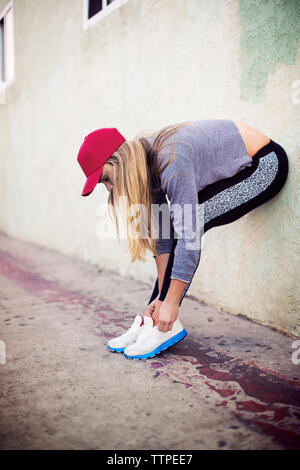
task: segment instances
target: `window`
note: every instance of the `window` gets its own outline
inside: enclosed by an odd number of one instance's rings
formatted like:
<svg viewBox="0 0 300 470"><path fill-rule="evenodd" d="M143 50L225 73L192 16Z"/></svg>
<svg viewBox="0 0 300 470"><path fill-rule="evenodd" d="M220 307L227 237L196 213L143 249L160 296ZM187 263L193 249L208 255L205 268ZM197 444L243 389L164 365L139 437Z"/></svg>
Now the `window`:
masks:
<svg viewBox="0 0 300 470"><path fill-rule="evenodd" d="M102 10L103 7L102 2L103 4L102 0L90 0L88 3L88 19L89 19Z"/></svg>
<svg viewBox="0 0 300 470"><path fill-rule="evenodd" d="M84 0L84 29L86 30L97 22L102 19L127 2L129 0Z"/></svg>
<svg viewBox="0 0 300 470"><path fill-rule="evenodd" d="M13 6L11 1L0 14L0 80L4 85L8 84L14 80L14 45L13 22Z"/></svg>

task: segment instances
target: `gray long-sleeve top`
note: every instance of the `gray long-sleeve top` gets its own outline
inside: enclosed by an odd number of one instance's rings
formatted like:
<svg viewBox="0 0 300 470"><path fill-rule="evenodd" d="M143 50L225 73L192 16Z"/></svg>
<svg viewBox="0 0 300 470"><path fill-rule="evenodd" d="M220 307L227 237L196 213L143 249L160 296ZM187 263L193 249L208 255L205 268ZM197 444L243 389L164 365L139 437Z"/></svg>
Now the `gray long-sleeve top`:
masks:
<svg viewBox="0 0 300 470"><path fill-rule="evenodd" d="M152 206L159 203L162 216L158 215L155 208L153 213L155 220L159 221L159 237L156 241L156 247L158 254L171 252L175 229L177 240L174 255L174 261L170 278L181 280L190 283L198 263L201 244L200 230L203 219L203 209L198 203L198 192L211 183L233 176L246 167L252 166L252 158L248 155L243 140L235 123L231 120L220 119L216 120L209 120L195 120L190 122L188 127L181 127L167 141L168 147L163 146L163 166L169 158L174 140L174 158L160 174L161 190L152 197ZM166 195L170 203L168 206Z"/></svg>

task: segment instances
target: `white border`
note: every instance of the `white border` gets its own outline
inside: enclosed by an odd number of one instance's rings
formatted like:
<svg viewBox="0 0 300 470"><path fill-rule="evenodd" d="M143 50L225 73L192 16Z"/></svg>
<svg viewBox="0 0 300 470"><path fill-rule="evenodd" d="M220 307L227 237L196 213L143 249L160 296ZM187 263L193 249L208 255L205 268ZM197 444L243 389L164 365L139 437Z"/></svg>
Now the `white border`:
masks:
<svg viewBox="0 0 300 470"><path fill-rule="evenodd" d="M83 30L86 31L93 26L103 19L115 10L129 1L127 0L115 0L110 4L105 6L103 10L102 10L92 17L93 18L88 19L88 0L83 0Z"/></svg>

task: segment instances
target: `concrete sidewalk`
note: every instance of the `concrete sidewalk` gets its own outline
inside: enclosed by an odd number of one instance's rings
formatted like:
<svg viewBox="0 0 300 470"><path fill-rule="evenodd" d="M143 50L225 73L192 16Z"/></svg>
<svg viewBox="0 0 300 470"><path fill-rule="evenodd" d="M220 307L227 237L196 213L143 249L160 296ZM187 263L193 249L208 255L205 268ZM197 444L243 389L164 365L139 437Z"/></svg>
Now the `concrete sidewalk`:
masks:
<svg viewBox="0 0 300 470"><path fill-rule="evenodd" d="M96 267L49 250L15 240L2 234L0 255L1 297L0 339L6 343L6 364L0 364L1 387L0 424L0 449L145 449L149 450L204 449L300 449L300 365L293 364L292 359L294 339L249 321L212 308L187 296L180 308L180 317L189 333L184 340L154 358L142 361L126 359L122 354L112 353L106 347L107 339L125 332L138 312L143 314L153 287L109 272L99 271Z"/></svg>

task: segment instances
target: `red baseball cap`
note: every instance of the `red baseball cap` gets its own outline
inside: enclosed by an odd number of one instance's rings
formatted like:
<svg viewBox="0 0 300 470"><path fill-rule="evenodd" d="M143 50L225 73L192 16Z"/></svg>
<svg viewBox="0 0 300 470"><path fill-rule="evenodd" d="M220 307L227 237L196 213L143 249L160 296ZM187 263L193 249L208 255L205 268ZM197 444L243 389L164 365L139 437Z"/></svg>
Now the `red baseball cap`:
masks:
<svg viewBox="0 0 300 470"><path fill-rule="evenodd" d="M102 128L91 132L85 137L78 153L77 160L81 167L87 179L81 194L83 196L89 195L93 190L99 180L104 164L108 159L126 139L121 134L116 128Z"/></svg>

